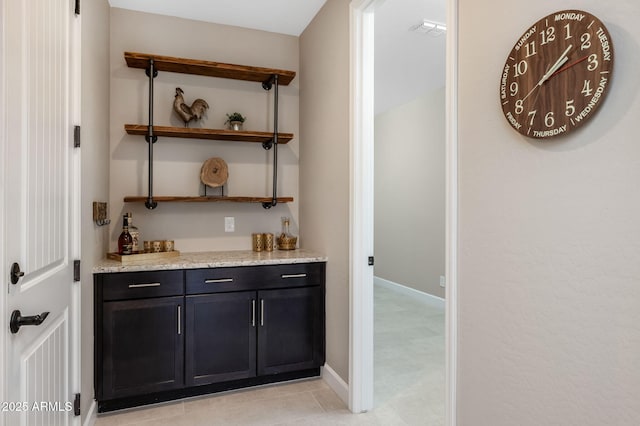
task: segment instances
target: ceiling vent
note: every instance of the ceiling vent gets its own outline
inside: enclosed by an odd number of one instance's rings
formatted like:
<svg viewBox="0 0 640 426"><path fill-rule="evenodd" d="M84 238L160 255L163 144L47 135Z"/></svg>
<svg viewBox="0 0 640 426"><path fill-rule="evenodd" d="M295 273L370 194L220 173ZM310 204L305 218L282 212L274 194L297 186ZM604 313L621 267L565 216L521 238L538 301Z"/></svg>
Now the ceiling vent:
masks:
<svg viewBox="0 0 640 426"><path fill-rule="evenodd" d="M442 23L433 22L425 19L420 23L411 27L410 26L410 31L418 33L425 34L429 35L433 37L438 37L446 33L446 25Z"/></svg>

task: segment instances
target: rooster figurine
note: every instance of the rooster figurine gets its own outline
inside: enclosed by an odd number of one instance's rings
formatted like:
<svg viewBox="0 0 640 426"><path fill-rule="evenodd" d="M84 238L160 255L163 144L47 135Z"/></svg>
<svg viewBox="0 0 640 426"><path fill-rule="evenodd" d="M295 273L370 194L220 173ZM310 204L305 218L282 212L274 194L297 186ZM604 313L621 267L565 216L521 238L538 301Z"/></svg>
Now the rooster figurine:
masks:
<svg viewBox="0 0 640 426"><path fill-rule="evenodd" d="M181 88L177 87L174 102L174 109L184 122L186 127L188 127L188 123L192 120L197 120L201 119L204 113L209 107L208 103L202 99L196 99L191 106L187 105L184 101L183 94L184 93Z"/></svg>

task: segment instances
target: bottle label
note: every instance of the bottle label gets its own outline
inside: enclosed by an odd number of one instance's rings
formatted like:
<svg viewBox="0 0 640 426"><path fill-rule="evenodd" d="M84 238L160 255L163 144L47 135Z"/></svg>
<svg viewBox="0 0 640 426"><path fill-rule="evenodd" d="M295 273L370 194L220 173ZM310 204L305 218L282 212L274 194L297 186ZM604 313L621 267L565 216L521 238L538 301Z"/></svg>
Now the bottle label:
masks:
<svg viewBox="0 0 640 426"><path fill-rule="evenodd" d="M122 255L128 255L132 254L132 244L123 244L122 249Z"/></svg>
<svg viewBox="0 0 640 426"><path fill-rule="evenodd" d="M132 243L132 249L131 247L132 252L137 252L140 250L139 247L139 232L130 230L130 233L132 237L133 242Z"/></svg>

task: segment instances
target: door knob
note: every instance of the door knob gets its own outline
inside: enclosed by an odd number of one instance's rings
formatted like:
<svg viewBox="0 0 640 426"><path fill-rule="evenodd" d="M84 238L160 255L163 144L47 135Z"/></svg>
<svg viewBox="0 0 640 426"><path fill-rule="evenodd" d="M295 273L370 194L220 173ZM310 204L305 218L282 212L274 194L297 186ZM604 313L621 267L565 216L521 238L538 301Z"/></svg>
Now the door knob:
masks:
<svg viewBox="0 0 640 426"><path fill-rule="evenodd" d="M21 326L31 325L35 325L37 326L43 323L49 314L49 312L43 312L42 314L33 316L21 316L21 312L18 310L13 310L10 321L10 329L13 334L17 333Z"/></svg>
<svg viewBox="0 0 640 426"><path fill-rule="evenodd" d="M10 275L12 284L17 284L20 278L24 276L24 272L20 270L20 266L17 262L12 264L11 269Z"/></svg>

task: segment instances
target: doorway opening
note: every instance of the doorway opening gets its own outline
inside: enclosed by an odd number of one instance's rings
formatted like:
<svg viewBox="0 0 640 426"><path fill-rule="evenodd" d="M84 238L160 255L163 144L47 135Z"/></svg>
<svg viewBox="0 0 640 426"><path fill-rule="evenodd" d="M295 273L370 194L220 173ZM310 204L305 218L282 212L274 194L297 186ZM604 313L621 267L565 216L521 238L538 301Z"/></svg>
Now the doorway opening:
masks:
<svg viewBox="0 0 640 426"><path fill-rule="evenodd" d="M445 0L387 0L374 9L374 189L374 408L392 412L407 423L442 424L444 420L445 372L445 345L444 340L445 294L445 90L446 22Z"/></svg>
<svg viewBox="0 0 640 426"><path fill-rule="evenodd" d="M374 253L373 231L374 227L373 145L375 122L374 95L374 11L385 2L377 0L363 0L351 2L351 119L352 124L351 147L352 160L351 177L351 233L351 278L350 385L349 406L354 413L374 409L374 381L373 302L374 298L373 269L365 260ZM447 0L446 71L446 85L442 91L446 116L444 132L446 141L445 154L446 161L445 184L445 243L446 309L445 330L446 362L445 424L455 425L455 412L456 302L457 170L456 100L457 0Z"/></svg>

